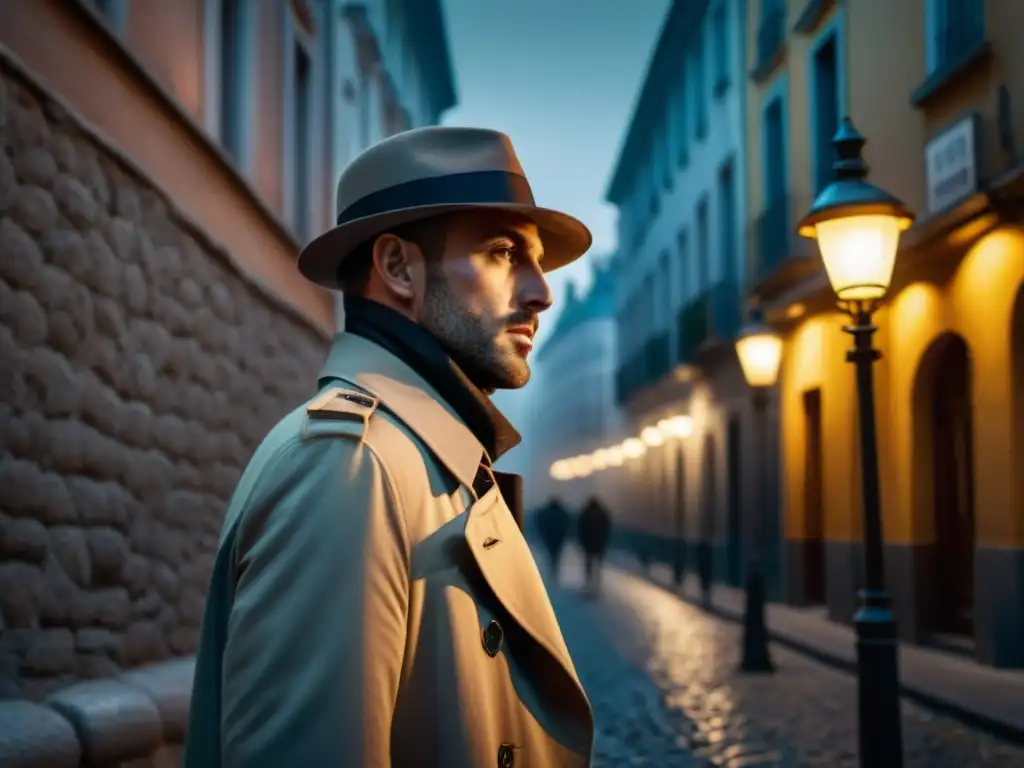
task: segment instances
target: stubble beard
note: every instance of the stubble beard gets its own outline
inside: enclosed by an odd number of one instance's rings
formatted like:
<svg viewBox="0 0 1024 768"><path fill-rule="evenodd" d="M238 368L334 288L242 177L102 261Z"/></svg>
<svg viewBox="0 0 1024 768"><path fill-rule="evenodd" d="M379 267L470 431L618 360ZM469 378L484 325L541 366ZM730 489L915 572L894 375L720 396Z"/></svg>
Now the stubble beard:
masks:
<svg viewBox="0 0 1024 768"><path fill-rule="evenodd" d="M531 371L525 359L498 346L493 332L487 328L482 319L473 314L462 299L452 290L448 281L439 268L431 267L427 269L425 297L419 323L438 339L470 380L486 394L496 389L518 389L530 380Z"/></svg>

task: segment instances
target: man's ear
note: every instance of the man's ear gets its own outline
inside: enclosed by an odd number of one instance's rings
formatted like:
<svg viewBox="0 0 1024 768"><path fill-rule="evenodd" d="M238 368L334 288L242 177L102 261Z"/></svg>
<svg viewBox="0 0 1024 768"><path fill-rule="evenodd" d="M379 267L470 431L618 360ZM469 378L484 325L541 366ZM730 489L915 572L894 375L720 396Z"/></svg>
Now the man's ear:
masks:
<svg viewBox="0 0 1024 768"><path fill-rule="evenodd" d="M422 295L423 267L423 256L418 245L388 233L377 237L373 247L373 268L386 290L397 300L406 304L412 304L418 295Z"/></svg>

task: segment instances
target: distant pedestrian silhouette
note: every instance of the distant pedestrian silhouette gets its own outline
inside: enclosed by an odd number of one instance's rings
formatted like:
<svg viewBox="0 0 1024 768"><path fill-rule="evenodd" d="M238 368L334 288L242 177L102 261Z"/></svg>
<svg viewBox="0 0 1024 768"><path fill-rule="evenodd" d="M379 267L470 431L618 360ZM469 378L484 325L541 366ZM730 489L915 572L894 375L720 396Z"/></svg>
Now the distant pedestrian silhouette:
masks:
<svg viewBox="0 0 1024 768"><path fill-rule="evenodd" d="M586 587L591 593L596 595L600 588L600 573L603 560L609 544L611 531L611 519L607 510L596 498L590 497L580 514L578 522L578 541L584 552Z"/></svg>
<svg viewBox="0 0 1024 768"><path fill-rule="evenodd" d="M571 523L571 515L558 498L553 498L536 513L536 520L537 530L543 546L547 553L552 572L553 581L557 584L561 556Z"/></svg>

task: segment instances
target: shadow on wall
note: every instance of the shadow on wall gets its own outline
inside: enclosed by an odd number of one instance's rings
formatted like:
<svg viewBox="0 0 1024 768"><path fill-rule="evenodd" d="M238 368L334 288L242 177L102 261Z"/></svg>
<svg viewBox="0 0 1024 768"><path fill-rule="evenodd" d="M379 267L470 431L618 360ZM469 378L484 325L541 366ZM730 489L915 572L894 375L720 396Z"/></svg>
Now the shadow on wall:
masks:
<svg viewBox="0 0 1024 768"><path fill-rule="evenodd" d="M39 700L81 679L108 678L150 663L194 653L208 577L227 500L251 451L276 419L311 395L327 340L284 305L246 279L219 248L180 214L156 187L0 52L0 473L0 698ZM109 682L111 695L123 695L124 684Z"/></svg>

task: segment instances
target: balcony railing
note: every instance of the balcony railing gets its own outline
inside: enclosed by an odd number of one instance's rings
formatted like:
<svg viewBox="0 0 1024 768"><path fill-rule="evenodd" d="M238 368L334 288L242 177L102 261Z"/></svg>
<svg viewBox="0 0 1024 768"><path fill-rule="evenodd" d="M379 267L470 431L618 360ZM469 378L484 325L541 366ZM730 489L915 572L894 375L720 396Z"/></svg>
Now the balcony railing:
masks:
<svg viewBox="0 0 1024 768"><path fill-rule="evenodd" d="M672 362L669 352L668 333L662 333L651 337L636 351L619 366L616 372L616 400L619 405L624 405L640 391L655 383L669 372L672 366Z"/></svg>
<svg viewBox="0 0 1024 768"><path fill-rule="evenodd" d="M678 314L678 358L681 363L690 363L694 362L698 348L707 336L708 332L709 318L703 295L683 307Z"/></svg>
<svg viewBox="0 0 1024 768"><path fill-rule="evenodd" d="M740 299L737 284L731 280L723 280L694 299L680 310L678 317L679 359L681 363L693 363L701 351L718 344L730 342L735 339L741 325Z"/></svg>
<svg viewBox="0 0 1024 768"><path fill-rule="evenodd" d="M793 234L790 230L790 200L784 195L770 202L756 221L757 233L757 255L756 268L758 276L762 276L774 270L786 257Z"/></svg>
<svg viewBox="0 0 1024 768"><path fill-rule="evenodd" d="M662 333L649 338L645 345L645 359L646 385L652 384L668 373L672 366L672 362L669 352L669 337L667 333Z"/></svg>
<svg viewBox="0 0 1024 768"><path fill-rule="evenodd" d="M796 231L798 219L809 210L812 200L806 195L780 195L766 205L761 214L753 220L748 230L748 285L760 286L777 272L788 271L792 262L806 262L805 257L817 257L813 241L799 236Z"/></svg>
<svg viewBox="0 0 1024 768"><path fill-rule="evenodd" d="M786 36L784 3L776 3L774 7L766 12L759 24L757 32L757 54L756 61L752 76L755 80L761 80L767 77L775 68L781 60Z"/></svg>

